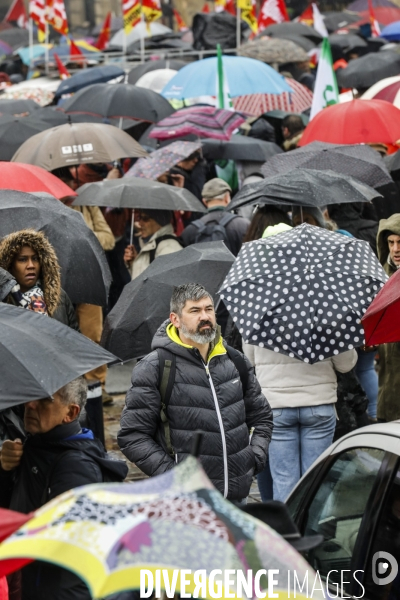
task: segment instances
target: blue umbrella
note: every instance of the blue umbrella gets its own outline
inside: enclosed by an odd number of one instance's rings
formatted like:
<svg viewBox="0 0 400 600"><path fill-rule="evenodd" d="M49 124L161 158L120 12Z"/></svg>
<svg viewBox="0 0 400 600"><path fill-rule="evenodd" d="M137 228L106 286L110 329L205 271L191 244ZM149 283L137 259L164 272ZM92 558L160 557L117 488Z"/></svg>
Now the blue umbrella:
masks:
<svg viewBox="0 0 400 600"><path fill-rule="evenodd" d="M106 65L87 69L85 69L75 74L69 78L61 82L55 94L55 98L60 98L62 95L74 93L87 86L98 83L105 83L113 79L125 76L125 71L116 65Z"/></svg>
<svg viewBox="0 0 400 600"><path fill-rule="evenodd" d="M400 40L400 21L396 21L391 23L382 30L381 33L380 37L392 42L395 42Z"/></svg>
<svg viewBox="0 0 400 600"><path fill-rule="evenodd" d="M20 48L17 52L21 59L24 64L29 66L31 58L34 60L44 55L46 51L46 44L35 44L31 47L26 47ZM50 49L54 46L52 44L48 44L48 48Z"/></svg>
<svg viewBox="0 0 400 600"><path fill-rule="evenodd" d="M284 92L293 92L282 76L271 67L260 61L245 57L223 56L224 76L228 85L231 97L255 94L280 94ZM217 56L192 63L184 67L170 80L161 93L167 100L181 100L203 96L216 96L217 68Z"/></svg>

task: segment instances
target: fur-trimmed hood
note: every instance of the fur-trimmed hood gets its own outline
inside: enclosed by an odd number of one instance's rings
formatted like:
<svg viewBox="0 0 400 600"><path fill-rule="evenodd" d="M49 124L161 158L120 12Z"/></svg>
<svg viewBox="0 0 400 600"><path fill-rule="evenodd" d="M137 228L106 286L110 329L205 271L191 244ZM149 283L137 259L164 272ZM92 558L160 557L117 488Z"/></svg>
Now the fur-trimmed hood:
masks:
<svg viewBox="0 0 400 600"><path fill-rule="evenodd" d="M9 271L13 262L14 258L20 251L23 246L28 246L34 250L38 255L41 267L41 275L40 273L41 284L49 316L52 316L60 302L61 294L61 281L60 268L54 248L43 233L30 229L25 229L8 235L1 240L0 245L0 267Z"/></svg>

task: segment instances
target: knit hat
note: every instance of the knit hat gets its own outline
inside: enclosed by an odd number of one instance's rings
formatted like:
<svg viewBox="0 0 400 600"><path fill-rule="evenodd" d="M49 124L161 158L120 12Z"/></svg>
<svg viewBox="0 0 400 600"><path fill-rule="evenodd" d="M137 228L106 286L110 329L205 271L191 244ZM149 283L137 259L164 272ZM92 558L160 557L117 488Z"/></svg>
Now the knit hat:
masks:
<svg viewBox="0 0 400 600"><path fill-rule="evenodd" d="M297 206L293 207L292 220L296 216L301 215L301 209L303 214L307 214L313 217L319 227L325 228L326 226L324 217L322 212L319 207L312 207L308 206L300 207Z"/></svg>
<svg viewBox="0 0 400 600"><path fill-rule="evenodd" d="M146 209L142 209L139 211L146 215L158 223L162 227L163 227L171 223L173 213L169 210Z"/></svg>
<svg viewBox="0 0 400 600"><path fill-rule="evenodd" d="M208 181L207 181L202 190L202 198L209 200L215 198L224 194L227 192L233 192L230 186L227 182L220 178L214 178Z"/></svg>

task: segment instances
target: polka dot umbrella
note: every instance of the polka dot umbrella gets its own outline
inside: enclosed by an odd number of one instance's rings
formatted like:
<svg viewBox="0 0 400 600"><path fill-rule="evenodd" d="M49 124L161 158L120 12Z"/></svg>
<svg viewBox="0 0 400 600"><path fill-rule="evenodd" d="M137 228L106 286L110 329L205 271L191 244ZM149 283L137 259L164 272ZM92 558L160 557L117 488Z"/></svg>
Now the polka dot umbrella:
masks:
<svg viewBox="0 0 400 600"><path fill-rule="evenodd" d="M271 237L244 244L219 292L242 336L246 342L273 350L311 364L364 344L364 332L360 320L370 304L387 279L387 277L372 251L368 243L306 224Z"/></svg>

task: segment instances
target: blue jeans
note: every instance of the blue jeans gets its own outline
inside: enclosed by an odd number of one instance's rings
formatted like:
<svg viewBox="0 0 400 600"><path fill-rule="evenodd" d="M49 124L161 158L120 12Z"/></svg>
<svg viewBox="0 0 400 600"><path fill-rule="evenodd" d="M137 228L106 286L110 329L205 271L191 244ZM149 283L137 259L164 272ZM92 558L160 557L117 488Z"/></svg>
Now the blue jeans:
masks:
<svg viewBox="0 0 400 600"><path fill-rule="evenodd" d="M368 413L369 417L376 419L377 415L378 383L378 376L376 372L374 363L375 359L375 352L364 352L357 348L358 360L355 369L357 377L364 391L368 398Z"/></svg>
<svg viewBox="0 0 400 600"><path fill-rule="evenodd" d="M274 500L284 501L302 476L314 462L332 443L336 422L336 414L333 403L323 405L295 408L273 409L273 419L274 425L271 442L269 448L269 460L273 483L273 496Z"/></svg>

